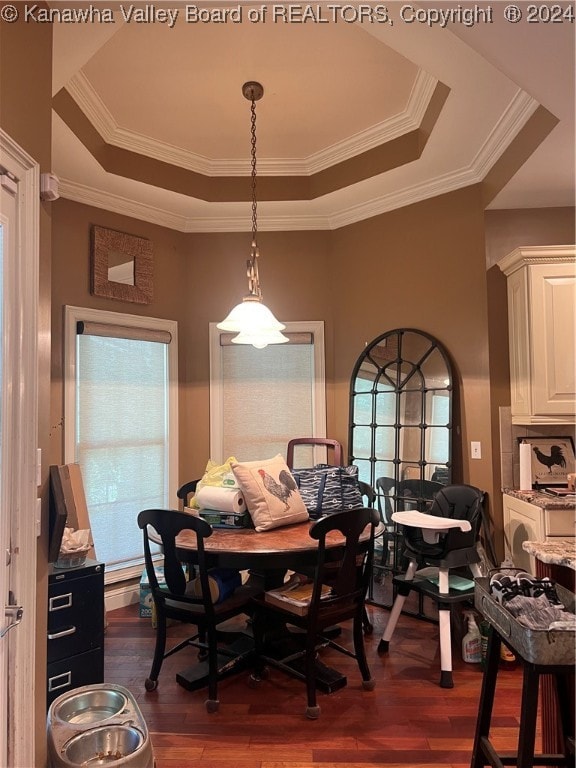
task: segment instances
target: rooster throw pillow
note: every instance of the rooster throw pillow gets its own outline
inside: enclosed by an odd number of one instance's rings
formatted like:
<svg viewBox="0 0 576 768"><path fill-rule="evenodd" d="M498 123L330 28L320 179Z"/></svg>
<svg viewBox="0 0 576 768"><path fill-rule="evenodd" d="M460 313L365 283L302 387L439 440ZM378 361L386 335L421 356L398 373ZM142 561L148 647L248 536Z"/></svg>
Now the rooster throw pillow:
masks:
<svg viewBox="0 0 576 768"><path fill-rule="evenodd" d="M256 530L260 532L308 520L309 516L295 481L282 456L279 454L271 459L241 463L233 461L231 465L234 475L243 495Z"/></svg>

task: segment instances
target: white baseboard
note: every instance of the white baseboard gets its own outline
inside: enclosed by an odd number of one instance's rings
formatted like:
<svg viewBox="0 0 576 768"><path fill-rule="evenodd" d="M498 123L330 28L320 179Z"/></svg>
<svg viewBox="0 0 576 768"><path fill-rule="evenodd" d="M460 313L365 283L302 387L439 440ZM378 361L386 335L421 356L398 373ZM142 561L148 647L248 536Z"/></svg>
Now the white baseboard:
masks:
<svg viewBox="0 0 576 768"><path fill-rule="evenodd" d="M136 603L139 603L140 595L140 591L139 584L131 584L105 590L105 610L109 611Z"/></svg>

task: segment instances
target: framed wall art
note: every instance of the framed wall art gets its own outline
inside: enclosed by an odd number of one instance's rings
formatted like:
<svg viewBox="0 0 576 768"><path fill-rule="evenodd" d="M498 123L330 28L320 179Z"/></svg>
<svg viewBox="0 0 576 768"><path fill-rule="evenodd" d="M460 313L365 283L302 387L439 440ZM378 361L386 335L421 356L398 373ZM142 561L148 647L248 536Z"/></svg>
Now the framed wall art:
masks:
<svg viewBox="0 0 576 768"><path fill-rule="evenodd" d="M557 485L567 485L567 474L575 472L575 462L574 444L570 435L561 437L527 437L519 438L519 442L531 445L532 459L532 481L535 487L543 487Z"/></svg>
<svg viewBox="0 0 576 768"><path fill-rule="evenodd" d="M135 303L149 304L153 299L153 251L152 242L145 238L94 225L91 231L91 291L93 295Z"/></svg>

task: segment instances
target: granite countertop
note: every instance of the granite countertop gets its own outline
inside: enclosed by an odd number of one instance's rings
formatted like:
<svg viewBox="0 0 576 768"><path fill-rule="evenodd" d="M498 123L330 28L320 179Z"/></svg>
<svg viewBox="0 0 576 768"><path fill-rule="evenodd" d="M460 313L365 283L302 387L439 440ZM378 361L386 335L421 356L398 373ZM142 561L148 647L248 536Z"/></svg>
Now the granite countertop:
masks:
<svg viewBox="0 0 576 768"><path fill-rule="evenodd" d="M576 508L576 497L566 498L557 498L549 495L543 492L534 490L530 491L521 491L508 488L504 488L503 493L513 497L540 507L544 509L567 508Z"/></svg>
<svg viewBox="0 0 576 768"><path fill-rule="evenodd" d="M576 571L576 539L558 539L553 541L550 540L545 542L527 541L523 542L522 546L524 550L542 562L547 564L564 566Z"/></svg>

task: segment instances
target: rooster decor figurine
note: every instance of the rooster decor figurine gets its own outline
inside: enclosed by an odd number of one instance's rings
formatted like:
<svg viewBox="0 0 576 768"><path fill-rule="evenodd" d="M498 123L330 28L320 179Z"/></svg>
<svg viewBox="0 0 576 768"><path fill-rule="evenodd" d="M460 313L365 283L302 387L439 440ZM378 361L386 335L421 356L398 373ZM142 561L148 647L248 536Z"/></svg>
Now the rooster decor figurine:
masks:
<svg viewBox="0 0 576 768"><path fill-rule="evenodd" d="M562 468L566 468L566 462L561 446L556 445L552 445L550 449L551 455L549 456L540 451L537 447L533 449L538 461L543 465L548 467L548 471L552 474L552 467L556 465Z"/></svg>
<svg viewBox="0 0 576 768"><path fill-rule="evenodd" d="M285 504L285 509L288 510L289 508L288 500L293 491L297 490L297 485L292 475L285 470L280 471L279 476L279 482L276 482L273 477L261 469L257 471L262 478L264 486L267 491Z"/></svg>

